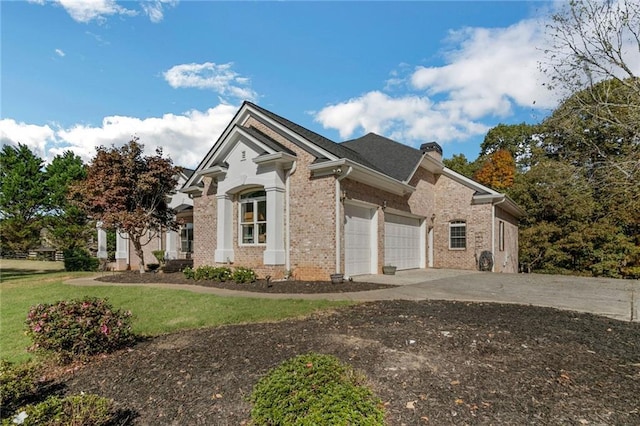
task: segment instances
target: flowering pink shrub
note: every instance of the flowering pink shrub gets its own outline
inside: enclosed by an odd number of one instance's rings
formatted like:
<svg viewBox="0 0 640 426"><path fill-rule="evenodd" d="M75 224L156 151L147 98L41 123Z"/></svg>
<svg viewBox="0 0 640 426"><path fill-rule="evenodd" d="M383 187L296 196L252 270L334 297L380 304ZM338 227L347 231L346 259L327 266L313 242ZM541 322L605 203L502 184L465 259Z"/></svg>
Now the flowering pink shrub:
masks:
<svg viewBox="0 0 640 426"><path fill-rule="evenodd" d="M58 356L60 361L65 362L95 354L110 352L123 347L132 343L135 337L131 328L131 312L127 311L115 310L105 299L91 298L85 298L81 300L62 301L52 304L39 304L30 308L26 321L26 333L33 341L33 345L29 350L53 353Z"/></svg>

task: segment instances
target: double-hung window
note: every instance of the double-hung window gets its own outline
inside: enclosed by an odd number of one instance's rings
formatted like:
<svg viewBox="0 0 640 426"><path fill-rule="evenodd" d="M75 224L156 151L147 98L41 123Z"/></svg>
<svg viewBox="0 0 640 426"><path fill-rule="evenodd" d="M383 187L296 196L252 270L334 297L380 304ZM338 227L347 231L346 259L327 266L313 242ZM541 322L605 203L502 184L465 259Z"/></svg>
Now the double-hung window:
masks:
<svg viewBox="0 0 640 426"><path fill-rule="evenodd" d="M243 193L240 197L240 231L241 243L247 245L253 245L266 244L267 234L267 222L266 193L264 190Z"/></svg>
<svg viewBox="0 0 640 426"><path fill-rule="evenodd" d="M181 230L181 251L185 253L193 253L193 223L186 223Z"/></svg>
<svg viewBox="0 0 640 426"><path fill-rule="evenodd" d="M449 249L466 249L466 221L452 221L449 225Z"/></svg>

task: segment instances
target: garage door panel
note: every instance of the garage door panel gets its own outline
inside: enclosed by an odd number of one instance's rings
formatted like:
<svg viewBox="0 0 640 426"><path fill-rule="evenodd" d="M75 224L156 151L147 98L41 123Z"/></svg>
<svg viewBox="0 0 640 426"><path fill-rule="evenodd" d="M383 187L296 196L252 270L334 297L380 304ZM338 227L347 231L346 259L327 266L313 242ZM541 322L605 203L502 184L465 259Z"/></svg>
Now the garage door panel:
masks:
<svg viewBox="0 0 640 426"><path fill-rule="evenodd" d="M421 229L419 219L387 214L385 218L385 264L395 265L400 270L418 268L421 266L421 237L420 233Z"/></svg>
<svg viewBox="0 0 640 426"><path fill-rule="evenodd" d="M345 274L352 275L367 274L371 272L371 237L372 233L371 218L372 217L371 210L363 207L349 205L345 205Z"/></svg>

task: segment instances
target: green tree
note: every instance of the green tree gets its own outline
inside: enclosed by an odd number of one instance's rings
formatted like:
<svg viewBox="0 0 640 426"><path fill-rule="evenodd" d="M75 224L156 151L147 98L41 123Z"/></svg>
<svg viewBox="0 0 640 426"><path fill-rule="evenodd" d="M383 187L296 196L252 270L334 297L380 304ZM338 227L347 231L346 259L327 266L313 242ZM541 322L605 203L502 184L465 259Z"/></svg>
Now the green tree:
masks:
<svg viewBox="0 0 640 426"><path fill-rule="evenodd" d="M455 171L467 177L471 178L475 173L479 167L480 164L479 159L473 162L469 162L464 154L455 154L449 159L443 159L443 164L450 169Z"/></svg>
<svg viewBox="0 0 640 426"><path fill-rule="evenodd" d="M521 226L521 260L530 261L534 268L553 270L569 270L614 277L638 277L640 273L640 82L632 57L640 50L640 3L632 0L572 0L562 6L546 29L553 45L546 52L546 62L539 64L552 81L547 87L564 96L563 103L540 125L535 146L541 148L532 154L531 169L519 176L510 192L513 198L527 209L528 214Z"/></svg>
<svg viewBox="0 0 640 426"><path fill-rule="evenodd" d="M80 248L86 248L89 241L95 232L95 230L85 212L77 205L69 201L70 187L86 178L86 168L81 158L69 150L60 155L56 156L46 168L46 185L49 197L49 211L46 218L46 223L49 237L55 247L60 250L66 250Z"/></svg>
<svg viewBox="0 0 640 426"><path fill-rule="evenodd" d="M526 216L521 221L521 253L520 260L535 270L557 271L562 270L584 270L586 266L582 264L584 257L580 247L585 245L577 241L584 235L584 229L590 225L595 207L591 187L578 168L560 161L546 159L540 161L524 174L519 175L509 193L526 212Z"/></svg>
<svg viewBox="0 0 640 426"><path fill-rule="evenodd" d="M104 227L127 233L140 260L140 272L144 272L144 259L143 246L147 244L163 229L178 229L175 213L167 205L168 196L178 183L176 177L180 168L174 167L171 160L163 158L161 149L157 149L154 156L143 156L143 146L135 138L121 148L97 147L97 153L87 168L87 178L74 186L73 197L85 210L90 217L103 223Z"/></svg>
<svg viewBox="0 0 640 426"><path fill-rule="evenodd" d="M26 145L18 144L18 146L4 145L0 154L0 235L3 251L24 252L39 245L43 214L48 208L48 197L45 182L45 176L42 159L35 155Z"/></svg>
<svg viewBox="0 0 640 426"><path fill-rule="evenodd" d="M503 150L509 152L514 159L519 170L529 168L532 155L536 152L536 147L539 139L538 136L540 130L537 125L533 125L522 123L513 125L499 124L495 127L489 130L481 145L480 157L486 157L498 151Z"/></svg>

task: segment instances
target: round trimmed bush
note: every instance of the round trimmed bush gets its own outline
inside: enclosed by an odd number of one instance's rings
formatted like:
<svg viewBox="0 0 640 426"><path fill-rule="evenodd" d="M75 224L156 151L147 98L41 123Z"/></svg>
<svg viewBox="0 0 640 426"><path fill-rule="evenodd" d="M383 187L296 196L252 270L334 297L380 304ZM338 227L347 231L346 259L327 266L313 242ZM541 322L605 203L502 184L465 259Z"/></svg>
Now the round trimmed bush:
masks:
<svg viewBox="0 0 640 426"><path fill-rule="evenodd" d="M127 311L115 310L105 299L91 298L85 298L80 300L62 301L52 304L41 304L31 307L27 316L26 325L26 333L33 341L32 351L42 351L55 354L61 362L65 362L97 354L110 352L133 343L135 337L132 331L131 320L131 313Z"/></svg>
<svg viewBox="0 0 640 426"><path fill-rule="evenodd" d="M253 404L251 415L252 423L258 425L368 425L372 426L384 425L384 413L381 402L365 384L365 377L357 373L349 366L342 363L335 356L311 353L290 359L271 371L257 383L250 397Z"/></svg>

